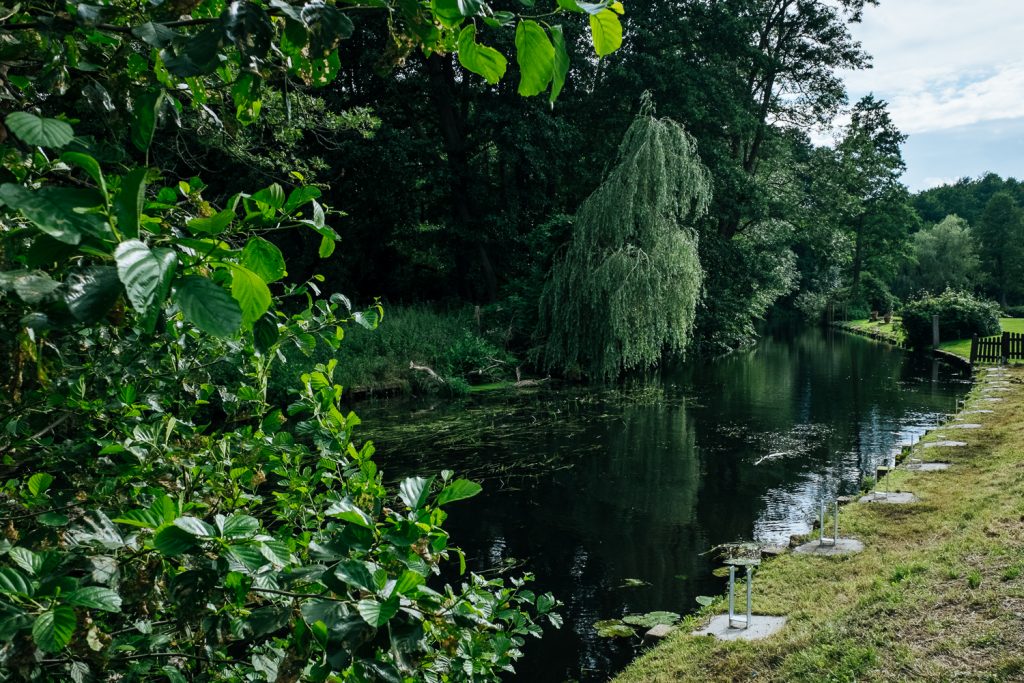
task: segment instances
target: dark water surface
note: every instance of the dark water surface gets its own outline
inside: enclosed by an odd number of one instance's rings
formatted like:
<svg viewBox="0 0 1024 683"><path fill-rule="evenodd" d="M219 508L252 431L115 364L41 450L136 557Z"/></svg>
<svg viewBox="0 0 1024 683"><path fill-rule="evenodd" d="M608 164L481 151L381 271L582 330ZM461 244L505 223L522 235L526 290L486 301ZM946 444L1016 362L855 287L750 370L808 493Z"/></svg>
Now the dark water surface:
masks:
<svg viewBox="0 0 1024 683"><path fill-rule="evenodd" d="M791 534L808 532L820 497L848 494L904 444L914 441L968 391L967 379L961 370L857 337L814 329L770 334L754 349L709 362L690 364L621 391L572 390L523 392L475 397L459 402L383 404L360 407L367 437L374 438L383 468L392 476L451 469L484 483L484 494L452 506L448 528L476 570L512 567L512 573L534 572L537 592L552 591L564 602L565 627L527 643L516 681L546 682L606 680L637 655L637 642L596 637L594 621L657 610L687 613L696 610L695 596L721 594L726 581L711 575L718 564L704 552L718 544L740 540L786 543ZM641 587L623 587L628 578L648 583Z"/></svg>

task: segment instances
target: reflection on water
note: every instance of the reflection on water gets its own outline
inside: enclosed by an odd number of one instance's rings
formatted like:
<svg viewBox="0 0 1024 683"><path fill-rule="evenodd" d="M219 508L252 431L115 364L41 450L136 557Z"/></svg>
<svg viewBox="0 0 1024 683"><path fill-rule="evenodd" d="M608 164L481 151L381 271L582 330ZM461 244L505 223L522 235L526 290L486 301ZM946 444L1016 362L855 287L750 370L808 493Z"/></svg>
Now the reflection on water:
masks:
<svg viewBox="0 0 1024 683"><path fill-rule="evenodd" d="M604 680L635 656L634 643L595 637L593 621L655 610L693 611L696 595L721 593L724 581L711 575L715 565L705 552L715 545L741 539L783 544L791 534L808 532L820 498L851 493L902 445L912 443L966 392L967 382L958 371L854 336L811 330L767 337L754 350L674 370L620 392L576 390L475 398L461 404L369 406L360 410L386 470L393 476L451 468L484 480L485 494L452 508L449 528L477 570L514 564L537 575L536 589L553 591L564 603L565 627L527 645L517 681ZM626 579L639 579L650 585L625 589Z"/></svg>

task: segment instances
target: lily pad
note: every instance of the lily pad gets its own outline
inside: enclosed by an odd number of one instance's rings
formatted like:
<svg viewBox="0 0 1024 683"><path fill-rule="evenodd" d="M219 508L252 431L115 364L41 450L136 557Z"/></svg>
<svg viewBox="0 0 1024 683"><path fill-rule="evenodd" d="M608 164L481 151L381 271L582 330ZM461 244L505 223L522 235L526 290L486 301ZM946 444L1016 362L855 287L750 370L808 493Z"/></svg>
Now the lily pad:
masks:
<svg viewBox="0 0 1024 683"><path fill-rule="evenodd" d="M614 619L595 622L594 627L600 637L612 638L617 637L631 637L635 635L634 629L620 620Z"/></svg>
<svg viewBox="0 0 1024 683"><path fill-rule="evenodd" d="M679 614L666 611L655 611L640 615L630 615L626 616L621 620L625 623L630 625L649 629L659 625L666 625L671 626L676 624L681 618Z"/></svg>
<svg viewBox="0 0 1024 683"><path fill-rule="evenodd" d="M652 585L648 582L640 579L634 578L628 578L618 587L623 588L634 588L647 586Z"/></svg>

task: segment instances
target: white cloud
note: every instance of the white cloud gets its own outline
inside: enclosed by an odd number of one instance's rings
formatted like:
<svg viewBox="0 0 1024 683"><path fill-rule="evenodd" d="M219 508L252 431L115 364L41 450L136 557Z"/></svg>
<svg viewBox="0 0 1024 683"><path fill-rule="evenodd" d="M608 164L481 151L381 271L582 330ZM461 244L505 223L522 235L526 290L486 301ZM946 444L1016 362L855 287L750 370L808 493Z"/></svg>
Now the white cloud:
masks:
<svg viewBox="0 0 1024 683"><path fill-rule="evenodd" d="M884 0L879 7L866 9L863 24L853 26L853 34L873 57L874 69L844 74L852 101L871 91L888 101L894 121L901 130L911 134L942 130L983 122L1024 117L1024 64L1019 47L1024 30L1024 4L1017 0Z"/></svg>

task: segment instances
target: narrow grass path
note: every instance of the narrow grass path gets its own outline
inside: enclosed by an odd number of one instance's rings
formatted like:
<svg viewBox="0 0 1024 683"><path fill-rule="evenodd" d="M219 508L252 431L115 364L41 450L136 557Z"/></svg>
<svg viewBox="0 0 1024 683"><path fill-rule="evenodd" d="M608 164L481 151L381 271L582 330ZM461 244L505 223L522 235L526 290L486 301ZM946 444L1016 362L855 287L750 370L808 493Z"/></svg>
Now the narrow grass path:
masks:
<svg viewBox="0 0 1024 683"><path fill-rule="evenodd" d="M758 642L726 642L688 634L727 608L724 597L687 620L659 646L642 656L615 680L622 682L710 681L1024 681L1024 368L983 370L958 422L982 424L978 429L938 428L913 450L910 458L951 463L949 470L934 472L912 472L900 467L881 488L914 492L921 501L909 505L851 504L843 508L840 535L860 539L867 547L860 555L832 558L800 556L789 553L764 563L754 579L754 614L787 615L788 623L779 634ZM966 447L924 447L942 439L966 442Z"/></svg>

